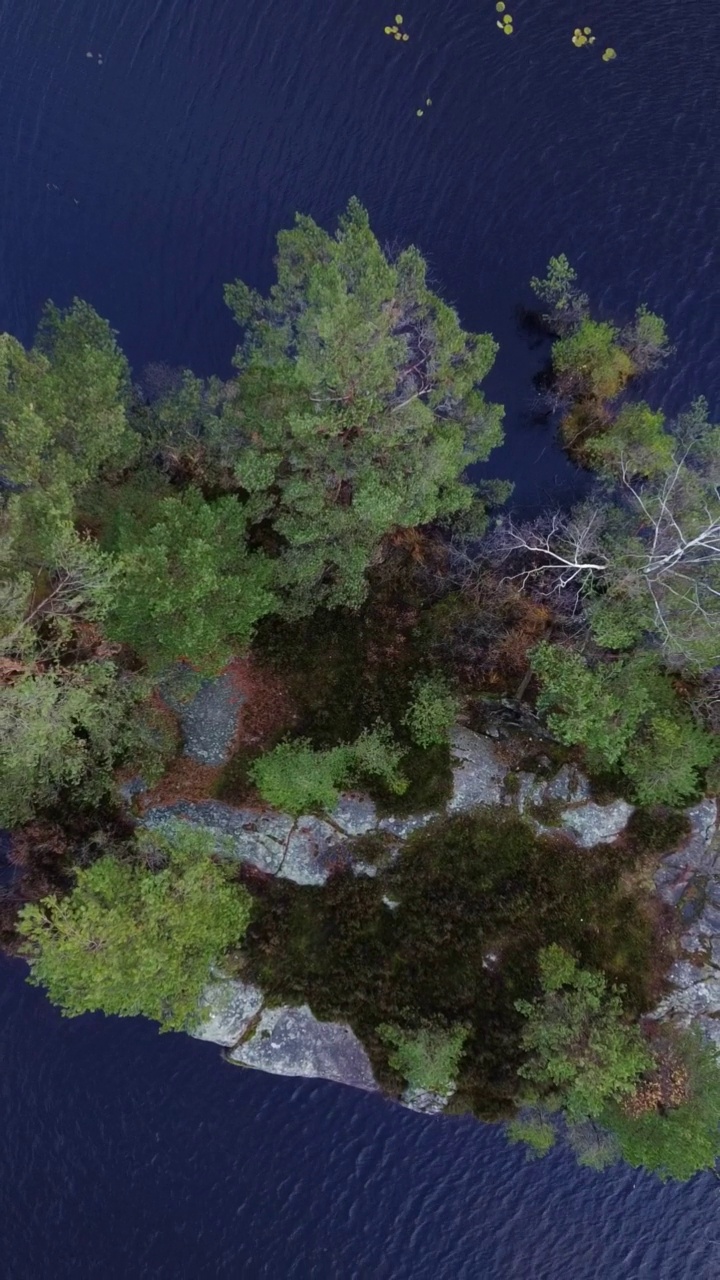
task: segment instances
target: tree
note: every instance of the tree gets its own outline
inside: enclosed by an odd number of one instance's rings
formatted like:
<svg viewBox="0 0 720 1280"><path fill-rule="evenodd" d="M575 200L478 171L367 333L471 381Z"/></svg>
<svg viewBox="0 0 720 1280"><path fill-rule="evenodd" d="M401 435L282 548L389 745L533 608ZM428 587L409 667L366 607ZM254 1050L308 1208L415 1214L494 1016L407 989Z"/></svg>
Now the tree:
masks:
<svg viewBox="0 0 720 1280"><path fill-rule="evenodd" d="M668 659L708 670L720 662L720 432L708 419L706 401L698 400L661 437L657 422L644 406L622 418L605 439L592 445L613 485L567 514L557 512L529 524L515 525L511 519L499 523L485 545L492 561L510 568L510 579L549 597L565 598L575 612L596 609L599 598L606 596L618 613L637 617L636 640L644 630L653 633Z"/></svg>
<svg viewBox="0 0 720 1280"><path fill-rule="evenodd" d="M496 347L490 336L465 334L454 311L428 289L423 257L412 247L390 261L371 232L366 211L352 199L333 238L307 217L297 217L295 228L278 236L277 281L266 300L239 281L227 287L226 298L245 334L235 360L242 377L223 408L214 448L247 496L250 517L275 536L287 608L303 613L321 604L357 605L365 593L365 571L379 554L383 537L397 526L413 527L470 507L474 493L461 477L469 464L485 458L501 439L500 408L487 404L478 387L492 365Z"/></svg>
<svg viewBox="0 0 720 1280"><path fill-rule="evenodd" d="M137 445L126 419L126 402L129 389L128 365L117 345L113 331L88 304L77 299L64 311L47 304L34 347L28 352L8 334L0 336L0 472L10 485L54 491L65 485L73 493L105 467L122 468L134 458Z"/></svg>
<svg viewBox="0 0 720 1280"><path fill-rule="evenodd" d="M528 1102L551 1110L562 1109L571 1123L599 1117L608 1103L631 1094L643 1072L652 1064L652 1058L638 1028L629 1025L624 1018L620 988L609 987L602 974L580 968L574 958L554 943L539 953L541 995L535 1001L516 1000L516 1008L527 1019L521 1040L528 1057L518 1072L528 1083Z"/></svg>
<svg viewBox="0 0 720 1280"><path fill-rule="evenodd" d="M69 1017L96 1010L121 1016L146 1016L159 1022L162 1030L183 1030L196 1024L200 997L214 964L242 940L250 917L250 896L244 888L233 883L234 866L214 861L212 841L204 834L179 824L167 838L155 832L138 833L134 860L105 855L90 866L77 869L75 888L63 899L51 896L21 910L19 928L31 969L30 982L45 987L49 998Z"/></svg>
<svg viewBox="0 0 720 1280"><path fill-rule="evenodd" d="M208 503L196 489L187 489L176 497L163 498L151 505L144 518L121 521L116 545L118 576L116 595L106 624L109 637L133 647L153 669L159 669L182 657L209 673L221 669L232 655L232 645L246 646L258 619L272 610L276 602L272 589L273 565L261 551L248 551L245 543L246 517L240 502L230 495Z"/></svg>
<svg viewBox="0 0 720 1280"><path fill-rule="evenodd" d="M455 1087L460 1060L469 1029L463 1026L447 1028L437 1025L427 1025L409 1031L395 1025L383 1024L377 1028L378 1036L394 1050L388 1056L388 1065L403 1076L410 1088L430 1091L442 1095L449 1095Z"/></svg>
<svg viewBox="0 0 720 1280"><path fill-rule="evenodd" d="M622 330L621 341L628 351L637 372L645 372L659 366L672 352L664 319L651 311L643 304L637 309L633 322Z"/></svg>
<svg viewBox="0 0 720 1280"><path fill-rule="evenodd" d="M561 393L575 397L602 401L614 399L634 372L631 358L619 343L619 331L614 325L585 318L574 331L554 343L552 351L553 368Z"/></svg>
<svg viewBox="0 0 720 1280"><path fill-rule="evenodd" d="M551 327L562 334L577 327L588 312L588 297L577 289L577 274L564 253L549 259L547 273L543 278L533 277L530 282L531 287L536 295L549 309L549 313L545 318Z"/></svg>
<svg viewBox="0 0 720 1280"><path fill-rule="evenodd" d="M540 682L539 709L547 713L548 725L563 743L584 746L591 767L602 770L618 766L632 782L637 799L643 804L682 804L696 795L700 785L700 772L710 764L718 752L713 737L696 723L677 695L669 677L660 669L652 656L639 654L630 658L600 663L592 669L579 654L543 642L533 653L532 667Z"/></svg>
<svg viewBox="0 0 720 1280"><path fill-rule="evenodd" d="M36 813L55 804L62 792L72 793L74 806L96 805L112 796L114 768L131 747L133 711L141 693L135 682L120 675L112 662L92 661L67 670L54 667L23 676L0 688L0 826L12 828L31 819Z"/></svg>

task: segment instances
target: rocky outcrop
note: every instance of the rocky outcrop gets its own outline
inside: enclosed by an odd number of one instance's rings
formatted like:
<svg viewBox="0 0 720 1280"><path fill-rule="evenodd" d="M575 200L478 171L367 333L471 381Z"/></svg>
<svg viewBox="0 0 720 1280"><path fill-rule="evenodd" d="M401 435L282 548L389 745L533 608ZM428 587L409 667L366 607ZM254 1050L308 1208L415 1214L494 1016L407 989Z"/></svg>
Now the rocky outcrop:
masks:
<svg viewBox="0 0 720 1280"><path fill-rule="evenodd" d="M589 849L600 843L612 843L626 827L630 817L634 811L634 807L621 798L608 804L601 805L591 802L563 811L561 819L564 830L572 836L581 847Z"/></svg>
<svg viewBox="0 0 720 1280"><path fill-rule="evenodd" d="M309 814L296 819L270 810L239 808L216 800L182 801L148 807L141 820L147 827L161 829L180 819L209 833L217 842L218 852L250 864L266 874L279 876L303 885L322 885L337 866L349 867L360 875L376 875L376 867L353 854L352 840L374 832L388 839L388 851L439 817L471 812L479 807L515 807L544 834L563 834L585 848L617 839L634 809L621 799L602 806L589 801L589 783L575 765L566 764L548 779L526 772L511 775L495 740L458 725L451 734L451 747L454 760L452 796L443 810L379 819L375 805L369 797L350 793L341 797L334 811L322 818ZM549 803L566 805L553 828L534 818L533 811Z"/></svg>
<svg viewBox="0 0 720 1280"><path fill-rule="evenodd" d="M231 755L237 729L238 713L245 699L231 671L227 670L218 676L197 680L190 668L179 663L162 682L162 694L165 701L178 717L183 738L184 753L200 764L215 766L224 764ZM188 681L193 681L188 693Z"/></svg>
<svg viewBox="0 0 720 1280"><path fill-rule="evenodd" d="M244 1039L227 1054L228 1062L284 1076L326 1079L370 1091L378 1089L367 1053L348 1025L317 1020L307 1005L296 1007L265 1008L250 1037Z"/></svg>
<svg viewBox="0 0 720 1280"><path fill-rule="evenodd" d="M688 810L692 831L682 847L664 859L656 875L656 887L661 898L679 911L685 928L680 941L684 954L673 965L668 976L670 989L653 1016L684 1026L697 1025L706 1037L720 1050L720 841L718 837L718 808L715 799L707 799Z"/></svg>
<svg viewBox="0 0 720 1280"><path fill-rule="evenodd" d="M207 986L201 1000L199 1025L191 1033L196 1038L227 1047L235 1046L262 1010L265 996L257 986L232 979L219 978Z"/></svg>

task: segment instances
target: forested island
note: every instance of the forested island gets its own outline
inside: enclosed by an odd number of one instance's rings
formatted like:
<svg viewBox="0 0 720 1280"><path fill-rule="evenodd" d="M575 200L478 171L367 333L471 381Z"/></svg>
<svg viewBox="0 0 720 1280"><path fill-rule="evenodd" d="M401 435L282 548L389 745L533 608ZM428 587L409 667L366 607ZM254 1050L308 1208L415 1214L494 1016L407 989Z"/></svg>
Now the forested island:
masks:
<svg viewBox="0 0 720 1280"><path fill-rule="evenodd" d="M541 1155L560 1137L595 1168L619 1159L679 1179L713 1166L720 1151L720 1071L714 1046L693 1019L662 1015L668 969L683 953L686 918L656 891L661 863L697 834L697 815L720 787L720 433L701 398L671 422L634 393L639 380L671 354L664 322L641 304L624 326L596 317L563 255L533 285L539 306L525 321L552 339L551 361L538 392L571 457L595 476L589 499L524 523L512 515L511 484L469 479L502 441L502 412L480 390L497 352L492 336L465 333L456 314L428 285L425 261L413 247L391 256L376 241L363 208L352 200L332 237L306 216L278 237L277 282L266 299L237 281L225 293L242 333L230 381L152 366L135 382L111 327L85 303L46 308L33 348L0 337L0 825L12 832L13 879L0 898L1 941L66 1014L146 1015L168 1031L201 1029L209 986L225 980L262 992L266 1009L309 1007L314 1018L350 1028L387 1096L506 1124L509 1137ZM188 710L221 687L231 749L187 751ZM274 819L278 860L269 867L239 855L229 834L234 811L256 840ZM318 865L290 874L297 833L313 834Z"/></svg>

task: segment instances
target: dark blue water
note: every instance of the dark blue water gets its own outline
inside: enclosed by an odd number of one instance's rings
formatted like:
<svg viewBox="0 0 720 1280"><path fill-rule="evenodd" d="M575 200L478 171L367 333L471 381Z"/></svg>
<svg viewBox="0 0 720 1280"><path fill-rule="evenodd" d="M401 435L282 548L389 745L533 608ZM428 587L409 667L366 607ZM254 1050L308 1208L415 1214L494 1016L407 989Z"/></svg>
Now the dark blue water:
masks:
<svg viewBox="0 0 720 1280"><path fill-rule="evenodd" d="M222 302L221 284L239 274L263 289L270 283L273 236L300 208L329 225L352 193L365 200L382 240L419 243L436 280L470 328L493 330L502 347L489 391L508 406L508 442L491 469L517 480L520 500L532 506L568 496L578 481L532 413L532 380L547 354L524 339L515 310L550 254L566 250L598 305L611 314L644 300L667 318L678 354L648 389L670 411L701 391L719 408L720 264L716 243L720 182L720 27L715 0L683 5L667 0L510 0L518 36L509 41L496 30L493 0L415 0L402 8L411 42L396 46L381 31L394 15L394 1L242 0L53 0L0 2L0 325L28 340L46 296L62 304L78 292L112 320L136 369L155 359L225 373L236 335ZM0 1130L0 1272L4 1280L233 1276L286 1280L483 1279L714 1278L720 1275L720 1183L708 1176L674 1189L622 1170L601 1176L577 1170L562 1153L531 1166L493 1130L465 1121L427 1121L332 1085L300 1084L232 1071L211 1048L137 1024L91 1018L64 1023L9 963L2 968L0 1071L4 1118ZM574 50L569 38L578 23L596 29L595 49ZM603 65L598 53L607 43L618 50L617 62Z"/></svg>

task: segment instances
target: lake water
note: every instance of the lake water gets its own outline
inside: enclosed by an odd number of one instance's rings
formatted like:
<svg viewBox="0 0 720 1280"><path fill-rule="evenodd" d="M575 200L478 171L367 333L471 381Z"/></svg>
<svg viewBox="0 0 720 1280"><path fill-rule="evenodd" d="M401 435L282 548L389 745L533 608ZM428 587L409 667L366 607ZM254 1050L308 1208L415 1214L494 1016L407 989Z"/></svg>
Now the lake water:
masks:
<svg viewBox="0 0 720 1280"><path fill-rule="evenodd" d="M471 328L492 330L502 347L488 390L508 408L506 446L492 459L492 473L515 478L519 503L535 507L567 498L579 482L533 415L532 379L548 352L529 346L517 323L517 306L529 301L527 282L554 252L567 251L595 302L609 314L630 313L641 299L665 315L678 353L647 391L671 411L702 391L719 409L720 267L716 239L720 184L720 22L715 1L508 0L517 33L510 41L497 30L493 0L414 0L402 13L410 41L398 44L382 33L394 17L393 3L302 0L107 0L97 7L84 0L2 0L0 4L0 280L0 327L29 340L43 300L84 296L112 321L136 370L154 359L224 374L236 339L221 287L236 275L267 288L275 233L300 209L329 225L352 193L361 196L383 241L418 244L430 260L434 280ZM719 1182L707 1175L680 1189L622 1170L601 1176L577 1170L563 1153L534 1166L506 1146L499 1132L465 1121L430 1121L334 1086L275 1080L229 1069L213 1048L139 1024L91 1018L65 1023L22 979L20 965L2 966L0 1076L5 1115L0 1133L0 1274L7 1280L217 1276L309 1280L698 1278L720 1276ZM592 26L597 44L576 50L570 39L575 25ZM615 63L601 62L606 44L618 50Z"/></svg>

